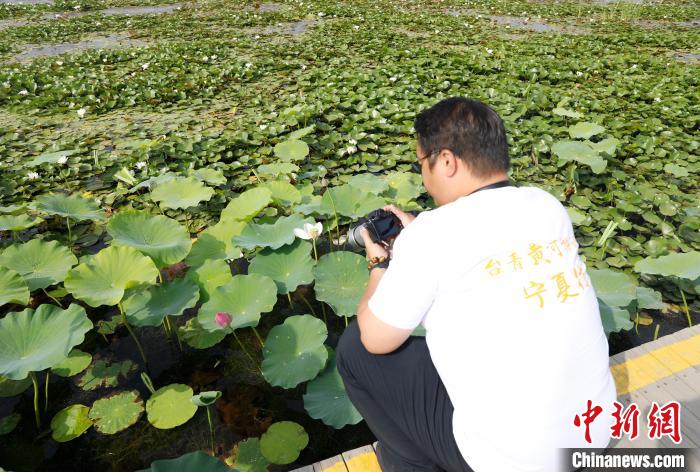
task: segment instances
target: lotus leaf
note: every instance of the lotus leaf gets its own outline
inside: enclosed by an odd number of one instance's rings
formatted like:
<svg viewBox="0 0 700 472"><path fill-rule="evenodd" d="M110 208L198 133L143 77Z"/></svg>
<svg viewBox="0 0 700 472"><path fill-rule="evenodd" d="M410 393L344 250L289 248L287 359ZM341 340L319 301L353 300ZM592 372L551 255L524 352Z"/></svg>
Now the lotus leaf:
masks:
<svg viewBox="0 0 700 472"><path fill-rule="evenodd" d="M220 312L228 313L233 319L226 331L258 325L261 313L271 311L277 300L277 288L274 281L270 277L259 274L240 275L240 274L235 276L227 283L215 289L211 294L210 300L202 306L198 315L198 321L205 330L213 331L222 329L215 321L216 314Z"/></svg>
<svg viewBox="0 0 700 472"><path fill-rule="evenodd" d="M618 145L621 144L619 140L615 138L607 138L597 143L593 143L589 141L585 141L592 149L596 151L607 155L611 157L614 156Z"/></svg>
<svg viewBox="0 0 700 472"><path fill-rule="evenodd" d="M603 172L607 166L607 162L590 145L583 142L562 140L555 143L551 146L551 150L559 159L559 163L564 163L574 161L590 166L594 173L598 174Z"/></svg>
<svg viewBox="0 0 700 472"><path fill-rule="evenodd" d="M266 188L271 191L273 203L283 206L289 206L301 202L302 197L300 191L288 182L280 181L270 181L260 185L262 188Z"/></svg>
<svg viewBox="0 0 700 472"><path fill-rule="evenodd" d="M650 288L644 287L637 287L637 304L638 308L647 309L654 309L659 310L663 308L664 304L660 293Z"/></svg>
<svg viewBox="0 0 700 472"><path fill-rule="evenodd" d="M676 253L663 256L656 258L648 257L637 262L634 267L635 271L644 274L667 276L673 276L690 280L694 280L700 277L700 252L695 251L684 253Z"/></svg>
<svg viewBox="0 0 700 472"><path fill-rule="evenodd" d="M287 244L291 244L295 238L293 230L296 228L301 228L306 223L313 223L313 219L305 218L295 213L294 215L279 218L274 224L250 224L245 227L240 235L234 237L234 243L245 249L252 249L256 247L269 247L273 249L277 249Z"/></svg>
<svg viewBox="0 0 700 472"><path fill-rule="evenodd" d="M299 285L313 283L313 268L314 262L310 255L311 243L298 239L293 243L285 246L275 251L265 249L257 254L250 264L248 273L256 273L268 276L274 280L277 285L278 293L285 294L294 291Z"/></svg>
<svg viewBox="0 0 700 472"><path fill-rule="evenodd" d="M347 184L356 188L362 192L367 192L378 195L389 189L389 185L387 181L373 174L367 173L352 175Z"/></svg>
<svg viewBox="0 0 700 472"><path fill-rule="evenodd" d="M158 266L162 267L181 261L190 251L192 244L187 230L176 221L163 215L152 215L143 211L125 211L114 215L110 220L107 226L107 230L113 239L112 245L132 247L151 257Z"/></svg>
<svg viewBox="0 0 700 472"><path fill-rule="evenodd" d="M143 469L137 472L236 472L236 469L231 469L222 462L211 456L200 451L196 451L184 455L175 459L160 460L154 461L148 469Z"/></svg>
<svg viewBox="0 0 700 472"><path fill-rule="evenodd" d="M336 367L335 353L331 352L324 370L320 375L307 384L306 392L303 396L304 406L306 410L312 418L321 420L325 424L331 426L336 429L340 429L349 424L358 424L363 418L348 398L343 381Z"/></svg>
<svg viewBox="0 0 700 472"><path fill-rule="evenodd" d="M578 112L558 107L554 109L553 108L552 113L555 115L560 116L564 116L577 119L583 117L583 114Z"/></svg>
<svg viewBox="0 0 700 472"><path fill-rule="evenodd" d="M371 193L358 191L357 187L347 184L336 187L328 188L321 198L321 212L328 215L343 215L354 219L360 217L365 216L370 212L384 206L386 200Z"/></svg>
<svg viewBox="0 0 700 472"><path fill-rule="evenodd" d="M101 251L70 271L64 282L65 288L75 297L94 307L105 305L115 305L122 300L125 290L141 283L153 283L159 273L153 261L135 249L130 247L111 246Z"/></svg>
<svg viewBox="0 0 700 472"><path fill-rule="evenodd" d="M574 208L568 207L566 209L569 216L572 222L572 224L576 226L590 224L591 218L584 213Z"/></svg>
<svg viewBox="0 0 700 472"><path fill-rule="evenodd" d="M205 168L201 168L191 171L190 173L193 177L210 185L217 186L222 186L226 184L227 180L222 170L218 169Z"/></svg>
<svg viewBox="0 0 700 472"><path fill-rule="evenodd" d="M198 205L201 201L209 201L214 193L213 189L204 185L200 181L193 177L182 178L178 177L163 183L158 184L151 192L151 200L159 202L162 207L174 209L184 209Z"/></svg>
<svg viewBox="0 0 700 472"><path fill-rule="evenodd" d="M122 317L120 313L114 315L105 319L99 320L97 323L97 331L99 334L106 335L113 334L119 326L123 325Z"/></svg>
<svg viewBox="0 0 700 472"><path fill-rule="evenodd" d="M283 324L273 327L267 336L263 350L262 374L271 385L292 388L304 381L312 379L324 368L329 354L323 344L327 336L327 330L325 324L320 320L310 315L299 315L286 318Z"/></svg>
<svg viewBox="0 0 700 472"><path fill-rule="evenodd" d="M191 400L196 406L200 406L204 407L213 405L222 395L222 391L206 391L193 396Z"/></svg>
<svg viewBox="0 0 700 472"><path fill-rule="evenodd" d="M663 166L664 171L668 172L678 178L686 177L689 176L689 172L687 168L672 163L668 163ZM2 229L2 225L0 222L0 229Z"/></svg>
<svg viewBox="0 0 700 472"><path fill-rule="evenodd" d="M589 122L580 122L568 127L568 131L571 138L578 139L588 139L595 135L599 134L605 131L605 128L597 124Z"/></svg>
<svg viewBox="0 0 700 472"><path fill-rule="evenodd" d="M149 422L155 427L161 429L170 429L179 426L183 424L193 417L197 410L197 406L192 403L191 399L193 395L193 391L189 386L182 384L172 384L159 389L147 400L146 409Z"/></svg>
<svg viewBox="0 0 700 472"><path fill-rule="evenodd" d="M35 310L27 308L21 312L10 312L0 320L0 374L13 380L21 380L26 378L30 372L36 372L52 367L66 358L73 347L83 342L85 335L93 326L83 307L72 303L67 309L63 310L56 306L43 304Z"/></svg>
<svg viewBox="0 0 700 472"><path fill-rule="evenodd" d="M26 305L29 301L30 293L27 285L23 278L18 273L13 270L0 267L0 306L10 303L14 303L22 305Z"/></svg>
<svg viewBox="0 0 700 472"><path fill-rule="evenodd" d="M247 223L234 220L223 220L213 226L208 228L200 233L191 250L186 259L187 264L191 267L196 267L201 266L207 259L235 259L242 255L240 249L233 244L233 237L239 235Z"/></svg>
<svg viewBox="0 0 700 472"><path fill-rule="evenodd" d="M63 409L56 414L51 421L52 437L56 442L66 442L78 437L88 430L92 426L93 422L87 415L90 410L87 406L80 404L73 404Z"/></svg>
<svg viewBox="0 0 700 472"><path fill-rule="evenodd" d="M178 316L182 314L184 310L195 306L199 298L199 287L192 281L188 279L177 279L172 282L145 288L137 288L131 291L123 301L123 308L130 324L137 326L160 326L167 315Z"/></svg>
<svg viewBox="0 0 700 472"><path fill-rule="evenodd" d="M89 366L92 361L92 355L78 349L72 349L65 359L52 367L51 368L51 372L62 377L69 377L77 374L85 370Z"/></svg>
<svg viewBox="0 0 700 472"><path fill-rule="evenodd" d="M266 459L275 464L288 464L295 461L298 457L300 453L308 444L309 439L308 435L302 426L291 421L274 422L260 438L260 446L261 452Z"/></svg>
<svg viewBox="0 0 700 472"><path fill-rule="evenodd" d="M0 418L0 436L8 434L13 431L21 419L21 415L17 413L14 413L8 416Z"/></svg>
<svg viewBox="0 0 700 472"><path fill-rule="evenodd" d="M246 191L231 200L221 213L220 217L221 221L236 220L246 220L251 218L256 215L272 201L272 193L269 189L262 187L257 187Z"/></svg>
<svg viewBox="0 0 700 472"><path fill-rule="evenodd" d="M630 312L622 308L609 306L602 301L599 301L599 306L601 318L605 334L607 336L612 332L617 332L621 330L627 330L633 328L634 324L630 319Z"/></svg>
<svg viewBox="0 0 700 472"><path fill-rule="evenodd" d="M27 210L27 206L25 204L21 204L17 205L12 204L10 205L0 206L0 214L4 215L8 214L12 214L14 215L18 214L23 213Z"/></svg>
<svg viewBox="0 0 700 472"><path fill-rule="evenodd" d="M118 393L114 393L106 397L96 400L89 412L89 416L94 422L95 429L103 434L115 434L123 430L136 423L144 410L144 404L137 391L132 390Z"/></svg>
<svg viewBox="0 0 700 472"><path fill-rule="evenodd" d="M214 346L223 340L226 336L227 332L223 330L211 331L205 330L199 323L196 317L188 320L186 324L178 328L179 336L181 340L191 347L198 349L205 349Z"/></svg>
<svg viewBox="0 0 700 472"><path fill-rule="evenodd" d="M336 251L320 257L318 263L314 268L315 288L317 300L326 302L331 305L338 316L353 316L366 288L368 277L365 258L357 254L346 251Z"/></svg>
<svg viewBox="0 0 700 472"><path fill-rule="evenodd" d="M68 248L61 245L56 241L45 241L38 239L33 239L26 243L9 246L5 251L0 254L0 266L16 271L23 277L30 291L48 287L48 286L63 281L69 271L78 261Z"/></svg>
<svg viewBox="0 0 700 472"><path fill-rule="evenodd" d="M227 459L227 463L233 466L240 472L268 472L269 461L263 456L260 450L260 438L249 438L237 443L235 451L235 457L232 459Z"/></svg>
<svg viewBox="0 0 700 472"><path fill-rule="evenodd" d="M104 214L94 202L94 201L86 199L77 194L69 195L50 193L37 197L35 203L35 208L38 210L48 214L68 218L79 221L90 220L101 220L105 218Z"/></svg>
<svg viewBox="0 0 700 472"><path fill-rule="evenodd" d="M77 383L83 390L94 390L98 388L113 387L117 387L120 377L124 378L137 369L137 365L128 359L122 362L110 363L103 360L96 360L78 380Z"/></svg>
<svg viewBox="0 0 700 472"><path fill-rule="evenodd" d="M283 161L294 161L303 160L309 153L309 146L303 141L295 139L290 139L279 143L274 148L274 152L277 157Z"/></svg>
<svg viewBox="0 0 700 472"><path fill-rule="evenodd" d="M205 260L200 266L189 270L187 273L186 278L197 284L201 291L200 301L204 302L208 301L212 293L216 288L226 284L232 279L231 270L228 264L222 260Z"/></svg>
<svg viewBox="0 0 700 472"><path fill-rule="evenodd" d="M291 174L300 170L298 166L289 162L278 162L270 164L266 164L258 166L257 172L260 174L277 176L285 174Z"/></svg>
<svg viewBox="0 0 700 472"><path fill-rule="evenodd" d="M72 150L64 150L56 152L44 153L38 156L26 164L28 166L33 167L41 164L48 163L54 164L59 162L63 158L68 157L80 151L77 148Z"/></svg>
<svg viewBox="0 0 700 472"><path fill-rule="evenodd" d="M420 175L415 173L393 172L386 175L386 179L390 187L390 192L387 193L392 201L396 201L400 200L405 201L411 200L417 198L422 192L422 180Z"/></svg>
<svg viewBox="0 0 700 472"><path fill-rule="evenodd" d="M0 375L0 398L5 397L10 397L18 395L22 393L27 390L32 383L31 377L27 377L21 380L11 380L6 377Z"/></svg>
<svg viewBox="0 0 700 472"><path fill-rule="evenodd" d="M21 214L17 215L0 215L0 231L20 231L35 226L43 221L43 219L36 217L31 217L26 214Z"/></svg>
<svg viewBox="0 0 700 472"><path fill-rule="evenodd" d="M633 278L625 273L615 271L608 269L591 269L588 273L596 293L597 297L608 305L614 307L625 307L635 300L637 295L637 287Z"/></svg>

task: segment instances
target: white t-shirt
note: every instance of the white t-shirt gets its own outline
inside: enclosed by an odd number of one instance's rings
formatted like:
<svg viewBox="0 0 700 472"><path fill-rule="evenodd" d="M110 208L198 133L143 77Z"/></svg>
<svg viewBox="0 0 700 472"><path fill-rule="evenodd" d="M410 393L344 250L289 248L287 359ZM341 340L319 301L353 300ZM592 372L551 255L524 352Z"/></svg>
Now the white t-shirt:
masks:
<svg viewBox="0 0 700 472"><path fill-rule="evenodd" d="M423 324L429 352L454 406L453 430L460 452L475 472L560 471L558 447L607 447L616 392L609 366L607 340L602 327L597 299L578 249L569 215L558 200L545 191L534 187L505 187L481 191L421 214L395 239L391 263L367 305L373 313L387 324L408 330ZM575 427L573 418L586 412L588 400L604 409L590 424L591 445L584 440L585 427Z"/></svg>

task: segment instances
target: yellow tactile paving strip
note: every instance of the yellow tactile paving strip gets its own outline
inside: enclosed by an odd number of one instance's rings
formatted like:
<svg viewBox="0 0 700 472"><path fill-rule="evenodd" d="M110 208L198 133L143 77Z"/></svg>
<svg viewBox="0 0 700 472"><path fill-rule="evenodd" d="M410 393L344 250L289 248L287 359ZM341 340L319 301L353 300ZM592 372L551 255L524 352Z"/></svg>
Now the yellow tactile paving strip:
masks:
<svg viewBox="0 0 700 472"><path fill-rule="evenodd" d="M618 395L623 395L632 392L655 382L663 378L692 367L700 365L700 335L696 335L688 339L676 342L670 345L657 348L646 354L641 355L610 367L611 372L615 381Z"/></svg>

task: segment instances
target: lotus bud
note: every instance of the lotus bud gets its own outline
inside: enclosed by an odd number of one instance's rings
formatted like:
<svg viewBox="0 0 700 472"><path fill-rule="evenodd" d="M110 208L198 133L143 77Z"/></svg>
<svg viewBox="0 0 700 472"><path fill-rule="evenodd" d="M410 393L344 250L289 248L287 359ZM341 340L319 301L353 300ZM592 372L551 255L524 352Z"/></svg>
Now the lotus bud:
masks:
<svg viewBox="0 0 700 472"><path fill-rule="evenodd" d="M218 312L215 316L215 321L218 326L222 328L225 328L229 326L232 320L232 319L231 315L225 312Z"/></svg>

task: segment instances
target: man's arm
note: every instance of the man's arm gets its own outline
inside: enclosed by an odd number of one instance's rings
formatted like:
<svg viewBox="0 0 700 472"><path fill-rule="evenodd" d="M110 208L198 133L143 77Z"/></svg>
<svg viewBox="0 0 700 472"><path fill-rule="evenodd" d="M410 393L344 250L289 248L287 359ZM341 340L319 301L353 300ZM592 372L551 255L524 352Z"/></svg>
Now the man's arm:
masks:
<svg viewBox="0 0 700 472"><path fill-rule="evenodd" d="M367 287L358 307L357 317L362 342L368 352L375 354L384 354L392 352L402 345L414 330L407 330L394 327L385 323L374 315L368 306L368 302L374 293L378 284L386 270L382 267L371 270Z"/></svg>

